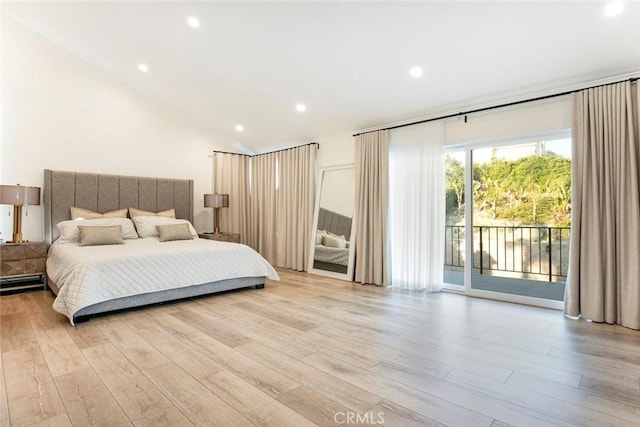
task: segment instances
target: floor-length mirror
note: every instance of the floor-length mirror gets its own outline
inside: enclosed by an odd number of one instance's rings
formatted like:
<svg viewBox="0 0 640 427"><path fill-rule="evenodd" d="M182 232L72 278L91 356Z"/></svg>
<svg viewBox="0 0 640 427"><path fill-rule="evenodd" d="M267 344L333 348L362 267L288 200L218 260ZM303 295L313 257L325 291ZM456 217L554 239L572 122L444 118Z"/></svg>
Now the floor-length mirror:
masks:
<svg viewBox="0 0 640 427"><path fill-rule="evenodd" d="M318 182L320 183L316 198L314 220L314 231L312 235L312 243L309 258L309 272L350 281L353 277L354 251L354 235L355 225L353 219L355 196L355 172L353 164L330 167L321 169Z"/></svg>

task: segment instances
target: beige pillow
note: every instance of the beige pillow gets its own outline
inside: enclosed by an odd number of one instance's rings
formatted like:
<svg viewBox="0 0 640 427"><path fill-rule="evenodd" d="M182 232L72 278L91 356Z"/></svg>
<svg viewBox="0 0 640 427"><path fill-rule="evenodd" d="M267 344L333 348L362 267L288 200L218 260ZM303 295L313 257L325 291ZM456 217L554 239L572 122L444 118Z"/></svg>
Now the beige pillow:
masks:
<svg viewBox="0 0 640 427"><path fill-rule="evenodd" d="M122 225L112 226L91 226L81 225L78 226L79 232L79 245L82 246L110 245L123 244L122 233Z"/></svg>
<svg viewBox="0 0 640 427"><path fill-rule="evenodd" d="M191 233L195 237L197 237L197 233L190 223L186 220L169 218L161 216L138 216L133 219L138 234L140 238L155 237L159 237L156 226L160 225L183 224L181 223L187 224Z"/></svg>
<svg viewBox="0 0 640 427"><path fill-rule="evenodd" d="M338 235L329 231L326 232L326 233L331 236L339 239L346 240L346 239L345 235Z"/></svg>
<svg viewBox="0 0 640 427"><path fill-rule="evenodd" d="M157 230L160 242L163 242L179 240L191 240L195 238L191 233L188 223L180 223L176 224L155 225Z"/></svg>
<svg viewBox="0 0 640 427"><path fill-rule="evenodd" d="M73 220L64 221L57 224L57 227L60 233L59 241L75 242L79 240L79 226L121 226L122 234L122 239L137 239L138 235L131 220L127 218L95 218L97 219Z"/></svg>
<svg viewBox="0 0 640 427"><path fill-rule="evenodd" d="M323 238L323 242L324 246L338 248L347 248L347 244L346 240L336 237L329 235L324 235Z"/></svg>
<svg viewBox="0 0 640 427"><path fill-rule="evenodd" d="M104 213L100 213L92 211L87 209L75 207L70 208L71 219L74 220L85 219L108 218L127 218L127 208L123 209L111 211Z"/></svg>
<svg viewBox="0 0 640 427"><path fill-rule="evenodd" d="M175 211L173 208L155 213L154 212L146 211L135 208L129 208L129 214L132 219L139 216L158 216L170 218L176 218Z"/></svg>

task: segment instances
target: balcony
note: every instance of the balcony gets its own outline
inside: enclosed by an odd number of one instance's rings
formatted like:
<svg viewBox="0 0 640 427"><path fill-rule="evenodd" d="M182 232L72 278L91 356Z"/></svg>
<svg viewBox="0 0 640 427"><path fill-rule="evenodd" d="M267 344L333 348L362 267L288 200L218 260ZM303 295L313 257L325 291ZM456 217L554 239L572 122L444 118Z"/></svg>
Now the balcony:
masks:
<svg viewBox="0 0 640 427"><path fill-rule="evenodd" d="M565 284L567 274L569 255L570 227L514 226L473 226L473 274ZM449 225L445 229L445 281L461 284L465 263L465 227Z"/></svg>

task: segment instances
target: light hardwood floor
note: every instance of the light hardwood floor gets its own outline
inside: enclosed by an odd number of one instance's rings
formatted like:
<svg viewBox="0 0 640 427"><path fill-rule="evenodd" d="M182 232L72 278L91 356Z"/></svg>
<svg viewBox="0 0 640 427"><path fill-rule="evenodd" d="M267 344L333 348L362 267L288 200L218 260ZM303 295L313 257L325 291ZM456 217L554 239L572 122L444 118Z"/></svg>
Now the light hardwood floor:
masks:
<svg viewBox="0 0 640 427"><path fill-rule="evenodd" d="M43 291L0 298L0 425L36 425L237 426L374 425L397 426L440 425L480 426L531 425L640 425L640 333L619 327L566 319L560 312L443 293L429 294L364 286L280 269L281 282L269 282L264 290L250 289L95 318L75 327L51 309L52 295Z"/></svg>

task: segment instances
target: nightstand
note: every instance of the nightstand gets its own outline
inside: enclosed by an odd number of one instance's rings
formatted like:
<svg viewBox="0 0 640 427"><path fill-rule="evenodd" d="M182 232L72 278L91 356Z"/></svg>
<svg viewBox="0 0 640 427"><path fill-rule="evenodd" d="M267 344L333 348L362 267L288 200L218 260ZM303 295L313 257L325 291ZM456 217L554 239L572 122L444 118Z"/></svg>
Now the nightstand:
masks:
<svg viewBox="0 0 640 427"><path fill-rule="evenodd" d="M201 238L212 240L231 242L240 243L240 234L236 233L221 233L217 234L209 233L202 233L197 235Z"/></svg>
<svg viewBox="0 0 640 427"><path fill-rule="evenodd" d="M45 279L46 273L46 264L47 248L45 242L25 242L23 243L10 243L0 244L0 294L7 294L20 292L32 289L46 289Z"/></svg>

